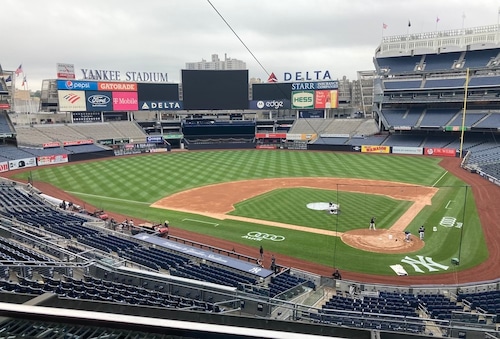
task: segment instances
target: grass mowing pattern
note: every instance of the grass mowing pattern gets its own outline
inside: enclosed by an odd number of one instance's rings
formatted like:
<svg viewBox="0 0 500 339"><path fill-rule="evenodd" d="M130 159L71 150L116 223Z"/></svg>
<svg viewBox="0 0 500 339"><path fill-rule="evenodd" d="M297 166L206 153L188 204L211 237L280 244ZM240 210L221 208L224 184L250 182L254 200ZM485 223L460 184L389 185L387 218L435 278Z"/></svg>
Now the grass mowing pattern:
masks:
<svg viewBox="0 0 500 339"><path fill-rule="evenodd" d="M346 177L405 182L429 186L445 186L434 199L433 205L425 208L409 226L415 235L417 228L424 222L427 228L426 246L416 254L432 257L435 261L446 265L450 265L450 258L460 256L460 269L476 265L488 257L483 236L470 188L468 192L463 182L445 172L438 166L439 158L347 153L251 150L231 151L184 152L136 156L62 166L41 168L31 171L34 181L46 181L74 194L97 207L134 217L159 222L168 218L173 226L254 246L257 254L260 243L241 238L248 232L257 230L286 236L286 240L280 243L267 242L263 244L267 252L279 253L348 270L368 273L394 275L389 265L399 263L404 256L375 254L354 249L344 244L337 238L230 220L216 220L201 216L146 207L151 203L165 196L188 189L215 183L247 179L286 177ZM377 215L379 224L383 225L381 218L396 218L400 210L384 211L384 217L367 208L369 196L343 196L338 200L345 215L358 213L360 227L366 227L371 214ZM446 228L439 225L443 216L456 218L458 222L463 221L464 228ZM312 201L331 201L330 192L311 190L308 195L317 195ZM342 212L338 217L338 227L343 227ZM216 227L195 220L218 223ZM450 205L453 209L446 209L449 200L456 200ZM438 227L438 232L432 232L432 226ZM281 198L271 206L280 204ZM354 206L347 202L352 199Z"/></svg>
<svg viewBox="0 0 500 339"><path fill-rule="evenodd" d="M366 215L376 215L379 228L387 228L399 218L411 204L411 202L396 200L387 197L381 196L347 192L306 188L290 188L288 189L278 189L240 203L235 206L235 210L229 214L265 220L267 220L328 230L344 232L353 229L368 227L370 217L366 220ZM341 212L338 216L329 214L328 211L320 211L308 209L306 205L312 202L328 202L331 201L340 204ZM364 209L364 213L359 213L360 206Z"/></svg>

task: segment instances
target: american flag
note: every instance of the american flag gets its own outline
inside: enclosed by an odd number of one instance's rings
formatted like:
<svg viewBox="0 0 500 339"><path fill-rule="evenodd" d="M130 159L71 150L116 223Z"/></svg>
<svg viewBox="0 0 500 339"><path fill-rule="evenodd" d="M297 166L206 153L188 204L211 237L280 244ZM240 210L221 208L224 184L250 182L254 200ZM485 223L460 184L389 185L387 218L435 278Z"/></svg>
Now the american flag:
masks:
<svg viewBox="0 0 500 339"><path fill-rule="evenodd" d="M23 72L22 69L22 64L19 65L19 66L15 71L16 76L18 76Z"/></svg>

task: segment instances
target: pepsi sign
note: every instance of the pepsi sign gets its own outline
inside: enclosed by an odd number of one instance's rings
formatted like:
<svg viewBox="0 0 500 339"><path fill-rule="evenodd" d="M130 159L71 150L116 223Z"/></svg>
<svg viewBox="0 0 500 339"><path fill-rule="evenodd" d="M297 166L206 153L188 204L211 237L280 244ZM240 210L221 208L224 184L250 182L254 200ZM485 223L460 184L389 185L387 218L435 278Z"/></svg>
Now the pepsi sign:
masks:
<svg viewBox="0 0 500 339"><path fill-rule="evenodd" d="M98 88L98 83L96 82L85 81L63 80L57 80L57 88L60 90L84 90L82 91L97 90Z"/></svg>
<svg viewBox="0 0 500 339"><path fill-rule="evenodd" d="M112 92L98 91L85 91L86 99L86 111L113 111L112 102Z"/></svg>

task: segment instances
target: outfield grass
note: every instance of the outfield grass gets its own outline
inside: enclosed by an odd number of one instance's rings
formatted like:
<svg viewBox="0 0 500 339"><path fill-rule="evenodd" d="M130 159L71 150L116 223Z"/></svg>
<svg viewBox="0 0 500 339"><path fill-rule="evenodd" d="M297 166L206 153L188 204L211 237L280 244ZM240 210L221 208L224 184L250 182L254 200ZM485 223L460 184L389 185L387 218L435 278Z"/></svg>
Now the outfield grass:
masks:
<svg viewBox="0 0 500 339"><path fill-rule="evenodd" d="M450 265L450 258L461 257L460 270L474 266L487 259L487 251L471 190L461 181L438 166L439 158L427 157L372 155L348 153L289 151L245 150L233 151L182 152L108 159L108 160L41 168L32 171L33 180L49 182L99 208L142 219L159 222L168 218L173 226L255 247L257 256L258 247L262 244L266 250L352 271L393 275L389 265L400 263L405 255L369 253L351 248L335 237L314 234L231 220L216 220L203 216L151 208L150 204L166 196L195 187L236 180L285 177L343 177L382 180L440 187L439 191L433 199L433 205L425 208L408 227L414 234L421 224L427 225L426 245L420 252L407 254L427 256L444 265ZM330 215L297 207L309 202L331 201L332 191L294 188L274 191L238 204L234 214L327 229L332 226ZM405 211L409 203L382 197L343 192L336 192L342 211L334 225L340 230L366 227L371 215L384 216L389 224ZM252 230L283 235L287 239L282 242L257 242L242 237ZM443 216L463 223L464 228L440 226ZM19 177L26 179L26 172ZM439 231L432 232L434 225Z"/></svg>

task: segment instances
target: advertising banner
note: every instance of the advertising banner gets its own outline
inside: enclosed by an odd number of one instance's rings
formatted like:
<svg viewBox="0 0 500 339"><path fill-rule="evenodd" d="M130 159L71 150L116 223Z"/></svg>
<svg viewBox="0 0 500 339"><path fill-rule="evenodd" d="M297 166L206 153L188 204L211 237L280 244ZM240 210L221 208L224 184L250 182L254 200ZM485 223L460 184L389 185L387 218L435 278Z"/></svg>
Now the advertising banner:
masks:
<svg viewBox="0 0 500 339"><path fill-rule="evenodd" d="M65 146L76 146L80 145L93 144L93 140L92 139L88 139L86 140L82 140L68 141L64 141L63 144Z"/></svg>
<svg viewBox="0 0 500 339"><path fill-rule="evenodd" d="M165 139L182 139L184 137L182 133L181 134L171 133L172 134L167 134L162 137Z"/></svg>
<svg viewBox="0 0 500 339"><path fill-rule="evenodd" d="M74 64L61 63L57 63L57 78L62 79L75 79L75 77Z"/></svg>
<svg viewBox="0 0 500 339"><path fill-rule="evenodd" d="M134 111L138 110L138 101L137 92L112 92L113 106L113 110L118 111Z"/></svg>
<svg viewBox="0 0 500 339"><path fill-rule="evenodd" d="M256 149L277 149L277 145L256 145Z"/></svg>
<svg viewBox="0 0 500 339"><path fill-rule="evenodd" d="M287 134L285 133L256 133L256 138L259 139L263 139L267 138L274 139L285 139L287 138Z"/></svg>
<svg viewBox="0 0 500 339"><path fill-rule="evenodd" d="M62 154L60 155L55 155L43 156L37 157L38 166L48 165L53 164L66 163L68 162L68 158L67 154Z"/></svg>
<svg viewBox="0 0 500 339"><path fill-rule="evenodd" d="M83 91L71 91L59 90L58 93L59 106L59 110L64 112L85 111L86 107L85 92Z"/></svg>
<svg viewBox="0 0 500 339"><path fill-rule="evenodd" d="M5 172L9 170L9 163L7 162L0 162L0 172Z"/></svg>
<svg viewBox="0 0 500 339"><path fill-rule="evenodd" d="M126 92L130 91L133 92L137 92L137 83L125 82L98 82L98 90L101 91L109 91Z"/></svg>
<svg viewBox="0 0 500 339"><path fill-rule="evenodd" d="M157 136L147 136L146 141L148 142L146 143L162 144L164 143L163 136L159 135Z"/></svg>
<svg viewBox="0 0 500 339"><path fill-rule="evenodd" d="M413 147L397 146L393 146L392 149L392 153L395 154L405 154L422 155L423 153L423 147Z"/></svg>
<svg viewBox="0 0 500 339"><path fill-rule="evenodd" d="M292 108L295 109L313 109L314 107L314 91L295 91L297 92L292 92Z"/></svg>
<svg viewBox="0 0 500 339"><path fill-rule="evenodd" d="M112 98L112 93L103 91L85 91L86 97L86 111L113 111Z"/></svg>
<svg viewBox="0 0 500 339"><path fill-rule="evenodd" d="M34 157L30 158L28 158L13 160L9 161L9 170L13 170L21 168L30 167L35 167L36 165L36 158Z"/></svg>
<svg viewBox="0 0 500 339"><path fill-rule="evenodd" d="M291 88L292 86L292 91L303 90L333 90L338 89L338 81L325 81L321 82L300 82L292 83Z"/></svg>
<svg viewBox="0 0 500 339"><path fill-rule="evenodd" d="M364 153L390 153L390 146L372 145L362 145L361 148L361 152Z"/></svg>
<svg viewBox="0 0 500 339"><path fill-rule="evenodd" d="M4 110L10 109L10 104L8 103L0 103L0 109L6 109Z"/></svg>
<svg viewBox="0 0 500 339"><path fill-rule="evenodd" d="M331 95L329 90L317 90L316 92L315 90L314 107L317 109L331 108Z"/></svg>
<svg viewBox="0 0 500 339"><path fill-rule="evenodd" d="M182 110L183 108L183 102L181 101L141 101L140 100L139 105L140 110Z"/></svg>
<svg viewBox="0 0 500 339"><path fill-rule="evenodd" d="M62 90L97 90L97 82L87 81L64 80L63 80L57 80L57 89Z"/></svg>
<svg viewBox="0 0 500 339"><path fill-rule="evenodd" d="M43 148L54 148L59 147L61 146L60 142L49 142L47 143L43 143Z"/></svg>
<svg viewBox="0 0 500 339"><path fill-rule="evenodd" d="M448 148L425 148L424 150L424 154L427 155L432 156L436 156L455 157L456 155L456 149Z"/></svg>
<svg viewBox="0 0 500 339"><path fill-rule="evenodd" d="M291 109L291 104L290 100L286 99L278 99L274 100L251 100L249 104L249 109L267 110Z"/></svg>

